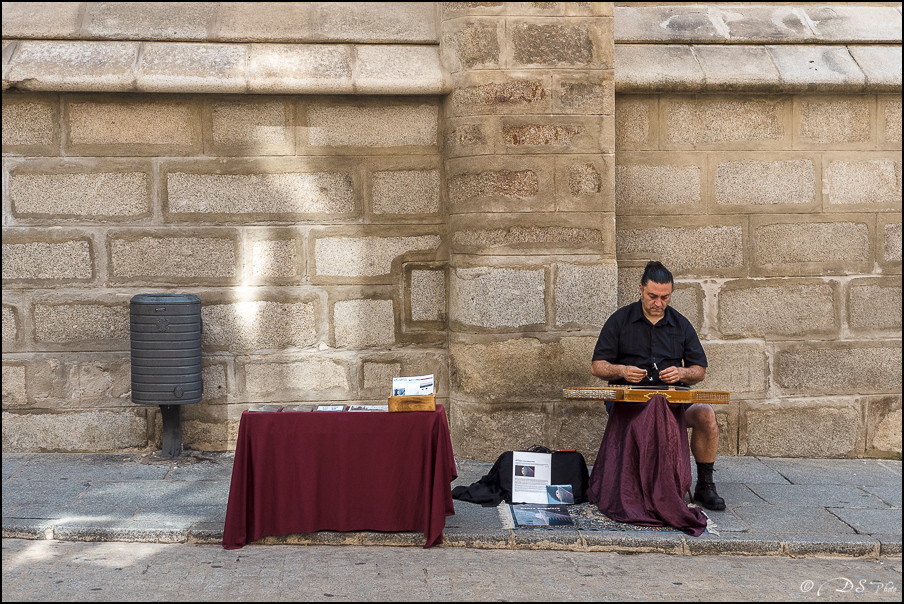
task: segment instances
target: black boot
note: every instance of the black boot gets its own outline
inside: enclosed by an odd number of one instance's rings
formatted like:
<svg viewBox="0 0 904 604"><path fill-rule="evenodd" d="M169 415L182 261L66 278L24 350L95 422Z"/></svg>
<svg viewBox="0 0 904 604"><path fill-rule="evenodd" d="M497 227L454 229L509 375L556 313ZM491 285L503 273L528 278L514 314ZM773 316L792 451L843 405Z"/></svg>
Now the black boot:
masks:
<svg viewBox="0 0 904 604"><path fill-rule="evenodd" d="M693 497L694 502L708 509L716 511L721 511L726 509L725 501L717 494L713 479L713 463L701 463L697 463L698 478L694 492Z"/></svg>

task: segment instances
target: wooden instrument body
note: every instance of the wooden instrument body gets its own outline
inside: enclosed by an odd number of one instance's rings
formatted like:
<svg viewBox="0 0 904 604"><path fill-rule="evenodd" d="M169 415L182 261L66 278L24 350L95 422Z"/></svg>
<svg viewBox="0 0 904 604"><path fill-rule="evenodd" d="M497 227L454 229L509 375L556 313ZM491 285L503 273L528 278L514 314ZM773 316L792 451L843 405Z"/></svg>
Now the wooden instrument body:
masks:
<svg viewBox="0 0 904 604"><path fill-rule="evenodd" d="M671 403L689 403L726 404L730 403L730 393L725 391L680 389L673 386L666 389L647 388L627 386L609 386L601 387L565 388L562 395L566 399L595 400L622 402L645 402L658 395L663 395Z"/></svg>

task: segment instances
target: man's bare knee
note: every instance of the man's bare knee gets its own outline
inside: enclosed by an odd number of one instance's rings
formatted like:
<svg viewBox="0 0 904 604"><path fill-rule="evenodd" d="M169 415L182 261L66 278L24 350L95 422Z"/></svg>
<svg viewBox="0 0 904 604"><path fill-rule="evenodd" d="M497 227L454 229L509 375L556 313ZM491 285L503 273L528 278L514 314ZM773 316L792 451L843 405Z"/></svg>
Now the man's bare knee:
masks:
<svg viewBox="0 0 904 604"><path fill-rule="evenodd" d="M691 406L686 413L686 420L688 425L693 428L706 432L718 431L715 413L710 405L697 403Z"/></svg>

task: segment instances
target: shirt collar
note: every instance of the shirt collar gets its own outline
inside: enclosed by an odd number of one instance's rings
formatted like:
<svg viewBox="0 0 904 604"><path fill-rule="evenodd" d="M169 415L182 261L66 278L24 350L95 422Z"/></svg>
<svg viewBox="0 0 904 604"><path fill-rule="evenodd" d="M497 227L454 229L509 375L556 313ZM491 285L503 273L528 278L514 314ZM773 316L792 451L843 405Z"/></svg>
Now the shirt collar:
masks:
<svg viewBox="0 0 904 604"><path fill-rule="evenodd" d="M639 300L632 304L629 317L629 321L632 322L638 321L642 319L647 320L643 313L642 305L640 300ZM669 325L676 326L677 322L674 317L674 313L671 307L667 306L663 320Z"/></svg>

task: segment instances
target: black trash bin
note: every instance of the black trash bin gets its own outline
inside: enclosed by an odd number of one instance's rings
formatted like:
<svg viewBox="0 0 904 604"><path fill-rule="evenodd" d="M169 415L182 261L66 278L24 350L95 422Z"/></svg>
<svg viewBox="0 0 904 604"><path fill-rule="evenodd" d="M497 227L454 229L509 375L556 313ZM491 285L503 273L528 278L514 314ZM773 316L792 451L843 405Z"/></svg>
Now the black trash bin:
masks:
<svg viewBox="0 0 904 604"><path fill-rule="evenodd" d="M132 401L137 404L160 405L163 423L163 442L162 457L170 458L180 455L182 450L181 425L181 405L201 402L203 389L201 351L201 303L197 296L189 294L141 294L133 297L130 302L131 371Z"/></svg>

